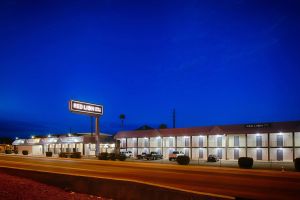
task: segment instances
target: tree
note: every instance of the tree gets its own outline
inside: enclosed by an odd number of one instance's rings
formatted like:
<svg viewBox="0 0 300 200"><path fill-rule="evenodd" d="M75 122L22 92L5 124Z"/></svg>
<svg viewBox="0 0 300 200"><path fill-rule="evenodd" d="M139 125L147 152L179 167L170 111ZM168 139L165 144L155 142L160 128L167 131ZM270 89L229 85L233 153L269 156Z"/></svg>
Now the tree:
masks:
<svg viewBox="0 0 300 200"><path fill-rule="evenodd" d="M159 129L166 129L167 127L167 125L165 124L160 124L159 127Z"/></svg>
<svg viewBox="0 0 300 200"><path fill-rule="evenodd" d="M124 123L124 121L126 117L125 114L120 114L119 118L121 121L121 126L123 129Z"/></svg>

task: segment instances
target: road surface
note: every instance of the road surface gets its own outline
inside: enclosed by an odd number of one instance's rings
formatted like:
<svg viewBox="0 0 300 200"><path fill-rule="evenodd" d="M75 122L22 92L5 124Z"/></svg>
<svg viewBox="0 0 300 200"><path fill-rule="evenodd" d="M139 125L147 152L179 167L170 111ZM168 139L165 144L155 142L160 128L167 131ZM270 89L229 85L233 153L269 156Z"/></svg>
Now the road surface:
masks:
<svg viewBox="0 0 300 200"><path fill-rule="evenodd" d="M186 166L151 163L123 162L117 161L106 161L82 159L33 157L6 155L0 155L0 167L10 167L68 174L125 180L140 182L163 187L172 188L195 193L207 193L221 195L228 197L237 197L253 199L293 199L298 196L300 185L300 173L296 172L288 172L246 169L227 168L199 166Z"/></svg>

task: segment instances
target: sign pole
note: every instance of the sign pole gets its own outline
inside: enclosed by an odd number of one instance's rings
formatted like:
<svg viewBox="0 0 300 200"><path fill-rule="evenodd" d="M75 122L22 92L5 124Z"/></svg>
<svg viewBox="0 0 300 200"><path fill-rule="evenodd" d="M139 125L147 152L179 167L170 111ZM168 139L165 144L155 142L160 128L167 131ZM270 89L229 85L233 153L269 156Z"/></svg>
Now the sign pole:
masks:
<svg viewBox="0 0 300 200"><path fill-rule="evenodd" d="M98 116L94 117L96 118L95 122L96 120L96 132L95 136L96 140L96 158L99 154L99 148L100 140L100 136L99 131L100 133L99 121L100 117Z"/></svg>

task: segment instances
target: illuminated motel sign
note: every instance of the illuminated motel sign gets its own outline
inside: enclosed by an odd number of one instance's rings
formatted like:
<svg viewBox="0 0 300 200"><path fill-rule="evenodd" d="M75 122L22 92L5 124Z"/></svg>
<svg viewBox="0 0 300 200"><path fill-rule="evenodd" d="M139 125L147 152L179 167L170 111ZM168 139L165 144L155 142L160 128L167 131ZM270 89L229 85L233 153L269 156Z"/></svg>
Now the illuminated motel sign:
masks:
<svg viewBox="0 0 300 200"><path fill-rule="evenodd" d="M96 155L97 157L99 153L100 135L99 137L100 130L99 123L99 119L103 114L103 106L101 105L95 104L79 101L74 100L70 100L69 103L69 110L74 113L84 114L87 115L95 117L96 128L95 132L96 132Z"/></svg>
<svg viewBox="0 0 300 200"><path fill-rule="evenodd" d="M103 106L101 105L93 104L79 101L71 100L69 102L69 108L71 112L75 112L85 114L94 116L98 116L103 115Z"/></svg>

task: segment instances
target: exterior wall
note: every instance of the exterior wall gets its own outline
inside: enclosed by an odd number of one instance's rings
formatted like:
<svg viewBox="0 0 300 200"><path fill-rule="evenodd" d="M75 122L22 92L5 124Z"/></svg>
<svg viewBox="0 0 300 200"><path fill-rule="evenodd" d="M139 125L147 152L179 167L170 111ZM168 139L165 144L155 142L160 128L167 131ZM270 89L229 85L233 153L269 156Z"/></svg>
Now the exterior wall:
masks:
<svg viewBox="0 0 300 200"><path fill-rule="evenodd" d="M23 146L19 145L21 146L17 146L18 150L18 154L22 154L23 149L24 150L27 150L29 154L32 154L32 146Z"/></svg>
<svg viewBox="0 0 300 200"><path fill-rule="evenodd" d="M226 154L225 153L225 148L208 148L208 151L209 155L217 155L218 157L218 151L221 151L222 152L222 156L219 158L224 159L225 159Z"/></svg>
<svg viewBox="0 0 300 200"><path fill-rule="evenodd" d="M132 148L137 147L137 138L128 138L127 141L127 148Z"/></svg>
<svg viewBox="0 0 300 200"><path fill-rule="evenodd" d="M178 136L177 139L177 147L190 147L190 136Z"/></svg>
<svg viewBox="0 0 300 200"><path fill-rule="evenodd" d="M300 147L300 132L295 132L295 145L296 147Z"/></svg>
<svg viewBox="0 0 300 200"><path fill-rule="evenodd" d="M292 161L293 159L293 149L291 148L271 148L270 151L270 160L274 161L278 161L277 153L278 152L276 151L281 149L283 152L283 161Z"/></svg>
<svg viewBox="0 0 300 200"><path fill-rule="evenodd" d="M149 149L150 150L149 148L138 148L138 155L142 154L143 153L150 153Z"/></svg>
<svg viewBox="0 0 300 200"><path fill-rule="evenodd" d="M207 137L205 136L192 136L192 147L200 147L199 144L199 138L201 137L203 141L203 147L207 147Z"/></svg>
<svg viewBox="0 0 300 200"><path fill-rule="evenodd" d="M202 160L206 160L207 158L207 148L192 148L192 159L195 160L199 160L197 159ZM203 156L201 159L199 156L199 150L202 150L203 152Z"/></svg>
<svg viewBox="0 0 300 200"><path fill-rule="evenodd" d="M245 147L246 145L245 141L246 142L245 134L229 134L231 135L227 135L228 145L228 147ZM234 139L235 137L233 136L238 136L239 138L239 145L237 146L234 145Z"/></svg>
<svg viewBox="0 0 300 200"><path fill-rule="evenodd" d="M209 135L208 139L209 145L208 143L209 147L225 147L226 143L225 137L226 138L224 135ZM220 146L218 146L217 141L220 136L222 139L222 145Z"/></svg>
<svg viewBox="0 0 300 200"><path fill-rule="evenodd" d="M138 138L138 147L142 147L147 148L149 147L149 142L150 144L149 138Z"/></svg>
<svg viewBox="0 0 300 200"><path fill-rule="evenodd" d="M18 146L18 153L21 154L22 154L23 149L24 150L27 150L29 154L34 155L42 155L42 145L34 145L30 146Z"/></svg>
<svg viewBox="0 0 300 200"><path fill-rule="evenodd" d="M218 156L218 151L222 151L222 159L234 160L234 152L238 150L239 157L246 156L246 134L229 134L225 135L193 136L164 137L138 138L138 148L132 148L137 146L137 138L127 138L127 150L131 150L135 156L144 152L148 153L152 151L158 152L163 154L164 158L168 158L170 153L172 153L174 150L181 151L188 155L194 160L199 160L199 149L202 149L203 157L202 159L207 159L207 155L213 154ZM268 133L259 133L257 134L247 134L247 156L251 157L255 160L259 159L261 150L261 160L266 161L268 160ZM293 158L293 134L291 133L282 133L283 137L283 158L284 161L291 161ZM270 160L277 160L277 143L277 135L280 133L270 133ZM300 157L300 131L295 134L295 157ZM239 136L239 146L234 145L234 136ZM261 136L261 146L257 146L256 136ZM218 137L221 137L221 146L218 146ZM199 147L200 142L202 141L203 146ZM228 144L226 153L226 142ZM208 139L208 149L207 146L207 137Z"/></svg>
<svg viewBox="0 0 300 200"><path fill-rule="evenodd" d="M169 154L173 152L174 150L175 152L175 148L163 148L163 157L165 158L169 158Z"/></svg>
<svg viewBox="0 0 300 200"><path fill-rule="evenodd" d="M164 137L163 140L163 147L170 148L175 148L175 137Z"/></svg>
<svg viewBox="0 0 300 200"><path fill-rule="evenodd" d="M292 133L270 133L270 146L273 147L277 147L277 135L282 135L283 139L283 147L291 147L293 144L293 138Z"/></svg>
<svg viewBox="0 0 300 200"><path fill-rule="evenodd" d="M295 158L300 158L300 148L295 148Z"/></svg>
<svg viewBox="0 0 300 200"><path fill-rule="evenodd" d="M247 148L247 151L248 157L251 157L255 160L257 160L257 151L260 149L262 152L262 161L267 161L268 159L268 148Z"/></svg>
<svg viewBox="0 0 300 200"><path fill-rule="evenodd" d="M260 133L258 134L248 134L247 137L247 146L250 147L256 147L256 136L262 136L262 146L260 147L268 147L268 134L266 133Z"/></svg>
<svg viewBox="0 0 300 200"><path fill-rule="evenodd" d="M162 146L162 142L163 144L162 139L161 137L151 137L150 140L150 147L154 147L161 148Z"/></svg>
<svg viewBox="0 0 300 200"><path fill-rule="evenodd" d="M234 152L235 150L239 152L239 156L238 157L244 157L246 156L246 152L245 148L227 148L227 159L229 160L238 160L238 158L236 159L234 157Z"/></svg>

